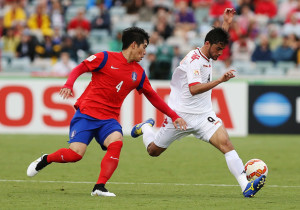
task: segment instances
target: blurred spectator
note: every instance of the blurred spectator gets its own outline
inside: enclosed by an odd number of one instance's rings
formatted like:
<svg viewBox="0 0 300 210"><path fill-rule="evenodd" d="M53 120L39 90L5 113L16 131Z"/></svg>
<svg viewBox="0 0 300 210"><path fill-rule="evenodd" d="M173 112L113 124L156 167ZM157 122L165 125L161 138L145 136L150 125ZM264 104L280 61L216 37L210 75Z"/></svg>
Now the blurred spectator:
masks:
<svg viewBox="0 0 300 210"><path fill-rule="evenodd" d="M242 13L242 9L244 5L248 6L251 11L254 12L255 8L254 5L254 1L252 0L239 0L238 3L238 5L236 5L236 11L237 15L241 15Z"/></svg>
<svg viewBox="0 0 300 210"><path fill-rule="evenodd" d="M210 8L210 10L209 14L211 18L217 18L223 15L225 9L228 8L234 8L234 7L233 3L229 0L213 0L213 2Z"/></svg>
<svg viewBox="0 0 300 210"><path fill-rule="evenodd" d="M270 48L273 52L278 47L281 45L282 41L282 40L281 36L279 36L279 30L280 30L278 26L276 25L269 25L268 28L269 40Z"/></svg>
<svg viewBox="0 0 300 210"><path fill-rule="evenodd" d="M126 3L125 7L126 5L127 10L127 14L133 15L134 14L138 14L140 8L141 9L143 5L143 0L130 0Z"/></svg>
<svg viewBox="0 0 300 210"><path fill-rule="evenodd" d="M145 0L145 4L140 8L139 13L139 20L142 21L153 21L153 18L155 14L154 5L154 0Z"/></svg>
<svg viewBox="0 0 300 210"><path fill-rule="evenodd" d="M63 30L62 32L60 29L61 28L55 27L53 29L53 34L52 39L54 44L60 45L62 41Z"/></svg>
<svg viewBox="0 0 300 210"><path fill-rule="evenodd" d="M0 14L0 38L3 36L4 30L3 18Z"/></svg>
<svg viewBox="0 0 300 210"><path fill-rule="evenodd" d="M98 8L100 12L99 14L101 15L96 16L92 21L91 25L92 29L105 29L111 32L111 19L109 11L107 10L103 1L102 1L97 4L97 8Z"/></svg>
<svg viewBox="0 0 300 210"><path fill-rule="evenodd" d="M205 8L209 9L209 8L211 5L213 0L192 0L192 7L195 8Z"/></svg>
<svg viewBox="0 0 300 210"><path fill-rule="evenodd" d="M53 33L53 31L52 30L48 30L43 32L43 41L36 46L35 50L37 54L40 58L51 58L53 64L54 63L58 60L59 54L61 50L61 46L56 44L55 45L52 39Z"/></svg>
<svg viewBox="0 0 300 210"><path fill-rule="evenodd" d="M173 55L171 69L171 73L173 73L175 69L176 68L178 67L180 63L183 58L183 56L181 52L180 47L176 45L176 46L173 47L174 54Z"/></svg>
<svg viewBox="0 0 300 210"><path fill-rule="evenodd" d="M11 1L11 4L8 10L4 15L4 26L5 28L9 28L13 26L15 22L26 22L26 14L24 10L20 7L19 1L15 0Z"/></svg>
<svg viewBox="0 0 300 210"><path fill-rule="evenodd" d="M273 50L272 56L273 60L275 63L281 61L292 61L293 59L294 50L289 46L289 40L288 36L285 36L284 35L282 44L274 51Z"/></svg>
<svg viewBox="0 0 300 210"><path fill-rule="evenodd" d="M297 47L294 52L293 56L293 60L298 67L300 67L300 40L298 37L296 44L297 42Z"/></svg>
<svg viewBox="0 0 300 210"><path fill-rule="evenodd" d="M299 16L300 12L300 0L297 0L297 4L296 7L289 12L286 19L286 23L287 23L291 22L291 18L295 13L296 15L296 17L299 24L300 22L300 14Z"/></svg>
<svg viewBox="0 0 300 210"><path fill-rule="evenodd" d="M27 23L29 28L32 30L41 30L41 31L50 29L51 25L50 19L48 15L45 10L45 8L42 4L38 4L36 7L36 12L30 15L30 16Z"/></svg>
<svg viewBox="0 0 300 210"><path fill-rule="evenodd" d="M21 38L21 40L16 49L16 57L29 57L32 63L34 61L35 55L35 50L36 44L37 44L35 39L31 34L30 30L28 29L27 29L23 31Z"/></svg>
<svg viewBox="0 0 300 210"><path fill-rule="evenodd" d="M85 14L85 9L83 8L78 8L77 15L72 19L71 20L68 25L67 30L67 31L70 36L74 36L76 29L79 28L83 29L85 34L88 35L91 29L91 25L89 20L86 19Z"/></svg>
<svg viewBox="0 0 300 210"><path fill-rule="evenodd" d="M255 43L251 40L249 38L246 34L244 34L236 41L232 44L232 49L231 47L232 53L232 58L233 60L246 61L250 61L252 53L253 53L255 47Z"/></svg>
<svg viewBox="0 0 300 210"><path fill-rule="evenodd" d="M100 3L103 3L105 7L105 8L110 9L113 4L116 1L114 0L87 0L86 7L87 11L88 10Z"/></svg>
<svg viewBox="0 0 300 210"><path fill-rule="evenodd" d="M77 65L74 61L70 59L70 56L68 52L61 51L63 52L60 53L60 57L57 63L56 62L52 68L53 77L54 76L67 77L73 68L75 68Z"/></svg>
<svg viewBox="0 0 300 210"><path fill-rule="evenodd" d="M280 21L284 22L286 20L287 16L289 13L291 11L296 8L297 4L296 0L283 0L285 1L281 1L278 8L278 16L280 20Z"/></svg>
<svg viewBox="0 0 300 210"><path fill-rule="evenodd" d="M116 35L116 38L110 41L109 46L109 50L115 52L120 52L122 49L122 31L118 31Z"/></svg>
<svg viewBox="0 0 300 210"><path fill-rule="evenodd" d="M187 3L185 1L181 1L178 5L177 11L175 13L175 33L176 35L185 37L187 32L193 30L195 30L197 25L196 22L194 14L194 11L190 8L189 8Z"/></svg>
<svg viewBox="0 0 300 210"><path fill-rule="evenodd" d="M70 57L72 60L77 61L78 59L77 53L76 50L74 50L72 37L68 36L64 36L66 37L63 37L61 45L62 48L61 51L68 52L70 56Z"/></svg>
<svg viewBox="0 0 300 210"><path fill-rule="evenodd" d="M76 62L78 62L78 58L81 57L86 57L85 54L88 53L89 53L90 46L88 42L87 37L83 29L77 27L75 35L73 38L73 48L75 52L76 52L78 57L77 58Z"/></svg>
<svg viewBox="0 0 300 210"><path fill-rule="evenodd" d="M255 62L256 61L272 61L272 51L270 50L268 36L264 34L263 34L261 35L260 36L260 41L257 45L256 43L256 47L251 57L251 60Z"/></svg>
<svg viewBox="0 0 300 210"><path fill-rule="evenodd" d="M158 32L158 34L166 40L166 39L172 35L173 31L173 29L169 23L168 24L167 14L165 10L159 10L157 16L157 18L156 23L154 27L154 31Z"/></svg>
<svg viewBox="0 0 300 210"><path fill-rule="evenodd" d="M284 35L296 34L298 38L299 37L300 39L300 21L299 23L296 15L298 14L293 13L290 18L290 22L284 24L282 30Z"/></svg>
<svg viewBox="0 0 300 210"><path fill-rule="evenodd" d="M173 54L173 47L169 46L164 43L162 45L158 46L156 55L156 59L154 63L151 63L150 68L150 78L152 79L163 80L167 80L171 78L171 69Z"/></svg>
<svg viewBox="0 0 300 210"><path fill-rule="evenodd" d="M14 29L12 26L11 28L7 28L6 33L3 37L2 35L2 43L3 47L2 48L3 52L10 53L14 55L16 52L17 45L18 45L20 41L19 37L15 36L14 35Z"/></svg>
<svg viewBox="0 0 300 210"><path fill-rule="evenodd" d="M51 6L50 16L52 28L60 28L58 29L63 30L65 25L64 18L63 9L61 4L59 0L52 0L52 8Z"/></svg>
<svg viewBox="0 0 300 210"><path fill-rule="evenodd" d="M260 28L256 20L257 19L252 19L249 23L248 27L247 32L248 35L251 40L256 40L257 36L259 36L260 32Z"/></svg>
<svg viewBox="0 0 300 210"><path fill-rule="evenodd" d="M266 17L272 18L276 16L277 12L277 7L273 0L257 0L256 4L255 5L255 13L261 15L268 16Z"/></svg>
<svg viewBox="0 0 300 210"><path fill-rule="evenodd" d="M245 4L241 6L241 13L238 17L237 15L237 21L240 27L242 27L244 31L247 31L251 21L255 18L255 16L254 12L252 12L249 5L247 4Z"/></svg>
<svg viewBox="0 0 300 210"><path fill-rule="evenodd" d="M239 22L238 24L237 20L233 20L233 21L229 29L230 39L233 42L237 41L242 35L247 34L247 31L242 27L240 27Z"/></svg>

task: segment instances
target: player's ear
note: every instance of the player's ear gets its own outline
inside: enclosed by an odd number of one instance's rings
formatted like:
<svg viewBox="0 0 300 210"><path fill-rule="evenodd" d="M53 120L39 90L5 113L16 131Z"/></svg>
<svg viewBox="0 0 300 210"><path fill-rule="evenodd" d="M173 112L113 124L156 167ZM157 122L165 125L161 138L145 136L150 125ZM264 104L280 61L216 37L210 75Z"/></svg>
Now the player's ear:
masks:
<svg viewBox="0 0 300 210"><path fill-rule="evenodd" d="M131 45L134 50L137 46L137 43L134 41Z"/></svg>

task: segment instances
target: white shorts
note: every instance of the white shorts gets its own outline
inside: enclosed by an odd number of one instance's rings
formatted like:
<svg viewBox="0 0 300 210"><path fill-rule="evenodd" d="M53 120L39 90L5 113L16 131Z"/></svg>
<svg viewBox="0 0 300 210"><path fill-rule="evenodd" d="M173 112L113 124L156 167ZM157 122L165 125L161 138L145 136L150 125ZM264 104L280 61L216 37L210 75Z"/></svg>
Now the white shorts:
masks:
<svg viewBox="0 0 300 210"><path fill-rule="evenodd" d="M162 148L167 148L173 141L178 140L188 135L193 134L197 138L202 140L208 142L212 136L222 124L222 120L216 116L215 112L213 111L207 113L201 114L195 114L179 113L177 114L186 121L187 125L187 130L182 130L178 129L178 130L175 129L171 119L167 117L162 126L156 134L154 142L156 145Z"/></svg>

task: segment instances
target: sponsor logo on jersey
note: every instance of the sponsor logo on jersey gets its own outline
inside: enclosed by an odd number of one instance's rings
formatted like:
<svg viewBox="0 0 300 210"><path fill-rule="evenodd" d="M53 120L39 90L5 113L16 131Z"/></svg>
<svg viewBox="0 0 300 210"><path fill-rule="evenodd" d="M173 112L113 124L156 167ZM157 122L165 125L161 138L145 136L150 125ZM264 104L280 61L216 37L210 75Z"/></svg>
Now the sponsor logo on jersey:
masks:
<svg viewBox="0 0 300 210"><path fill-rule="evenodd" d="M111 65L111 69L119 69L119 68L112 66Z"/></svg>
<svg viewBox="0 0 300 210"><path fill-rule="evenodd" d="M203 65L203 67L211 67L210 63L209 65Z"/></svg>
<svg viewBox="0 0 300 210"><path fill-rule="evenodd" d="M191 57L191 59L192 59L190 63L194 61L194 60L198 60L200 58L200 54L199 56L195 51L194 53Z"/></svg>
<svg viewBox="0 0 300 210"><path fill-rule="evenodd" d="M132 80L135 81L137 80L137 73L136 72L132 72Z"/></svg>
<svg viewBox="0 0 300 210"><path fill-rule="evenodd" d="M86 60L90 61L89 62L93 61L96 57L95 55L93 55L89 56Z"/></svg>

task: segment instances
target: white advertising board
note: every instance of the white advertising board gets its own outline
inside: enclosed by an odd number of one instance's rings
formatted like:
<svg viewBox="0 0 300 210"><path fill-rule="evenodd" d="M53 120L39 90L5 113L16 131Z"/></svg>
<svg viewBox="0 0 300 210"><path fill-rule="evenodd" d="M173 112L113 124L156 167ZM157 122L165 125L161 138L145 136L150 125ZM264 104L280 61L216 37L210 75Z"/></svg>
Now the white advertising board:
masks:
<svg viewBox="0 0 300 210"><path fill-rule="evenodd" d="M65 80L61 79L0 79L0 133L17 133L40 134L68 134L69 124L75 111L73 105L88 84L89 80L79 80L75 82L74 89L74 98L63 100L58 93ZM248 134L248 85L246 82L230 83L228 82L221 85L213 90L212 98L215 110L217 114L223 121L226 128L231 136L244 136ZM138 94L137 91L132 91L125 100L121 111L120 120L125 135L129 134L133 125L151 117L156 120L156 129L163 123L164 115L157 110L150 104L146 98ZM151 81L153 87L166 102L170 91L169 86L169 81Z"/></svg>

